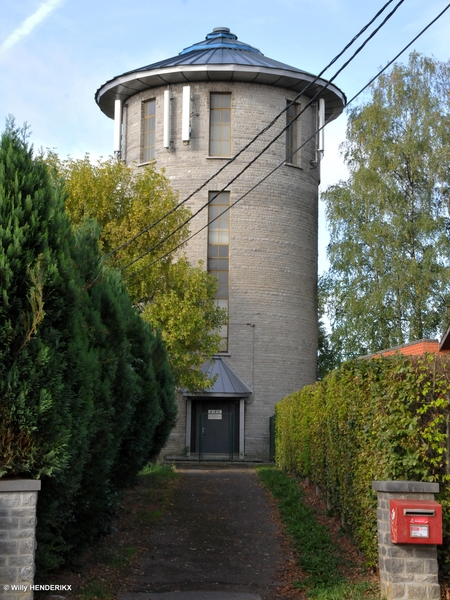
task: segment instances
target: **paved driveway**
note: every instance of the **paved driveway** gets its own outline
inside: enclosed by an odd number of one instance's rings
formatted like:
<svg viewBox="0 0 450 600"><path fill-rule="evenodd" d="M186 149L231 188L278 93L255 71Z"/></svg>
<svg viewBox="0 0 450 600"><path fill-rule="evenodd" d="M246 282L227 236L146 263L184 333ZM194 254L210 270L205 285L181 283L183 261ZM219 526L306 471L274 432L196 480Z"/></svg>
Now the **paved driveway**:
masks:
<svg viewBox="0 0 450 600"><path fill-rule="evenodd" d="M277 572L284 563L280 535L267 494L260 484L253 469L235 469L224 469L182 470L182 479L175 494L173 503L158 522L148 541L148 551L142 555L139 565L126 593L121 594L118 600L274 600L277 596Z"/></svg>

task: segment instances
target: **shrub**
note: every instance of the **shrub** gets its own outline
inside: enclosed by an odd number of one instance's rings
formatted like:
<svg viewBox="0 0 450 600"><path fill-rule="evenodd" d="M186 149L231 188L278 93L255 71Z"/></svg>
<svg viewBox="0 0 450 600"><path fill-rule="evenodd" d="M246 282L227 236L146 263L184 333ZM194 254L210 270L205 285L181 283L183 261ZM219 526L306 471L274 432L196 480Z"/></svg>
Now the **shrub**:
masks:
<svg viewBox="0 0 450 600"><path fill-rule="evenodd" d="M448 475L447 426L449 411L450 375L450 357L429 355L418 357L399 356L350 361L327 376L323 381L307 387L283 400L276 406L276 422L277 462L280 467L311 478L323 491L331 508L337 513L357 541L371 564L377 563L376 496L372 489L372 480L414 480L439 482L441 486L440 500L444 507L444 543L441 555L441 566L446 570L450 564L450 479Z"/></svg>
<svg viewBox="0 0 450 600"><path fill-rule="evenodd" d="M95 222L86 222L74 233L66 215L62 187L49 177L46 165L34 157L26 139L26 131L18 129L11 120L0 140L0 275L2 286L0 308L0 476L21 476L43 479L38 501L37 556L38 580L105 530L121 488L133 482L138 472L165 441L174 419L175 409L173 380L168 367L167 354L159 336L142 320L134 308L119 275L103 265L98 248L99 231Z"/></svg>

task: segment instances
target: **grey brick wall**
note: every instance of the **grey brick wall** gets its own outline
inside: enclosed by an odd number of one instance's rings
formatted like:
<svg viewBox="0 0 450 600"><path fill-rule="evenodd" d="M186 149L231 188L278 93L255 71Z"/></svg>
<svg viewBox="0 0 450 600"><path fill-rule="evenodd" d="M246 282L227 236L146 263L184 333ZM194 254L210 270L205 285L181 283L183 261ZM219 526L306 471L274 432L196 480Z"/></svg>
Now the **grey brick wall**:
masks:
<svg viewBox="0 0 450 600"><path fill-rule="evenodd" d="M310 140L300 152L299 167L284 164L268 179L230 210L230 257L229 350L226 361L250 387L254 381L254 398L247 404L245 424L246 458L269 458L269 417L274 413L274 405L286 395L314 381L316 377L317 330L317 311L316 300L317 266L318 190L319 169L312 169L310 162L315 159L315 140ZM281 110L294 95L291 91L276 87L247 83L201 82L191 85L192 140L188 146L181 143L181 107L182 85L171 85L173 153L163 148L163 93L166 86L139 93L128 100L124 113L124 157L128 163L140 164L142 101L151 98L156 98L156 169L163 169L182 200L227 162L227 158L212 158L208 156L210 92L232 92L232 152L236 153ZM226 188L230 191L230 203L234 202L274 167L283 162L285 155L285 133L243 176ZM194 212L208 200L208 191L220 190L286 124L284 115L267 133L210 184L190 200L189 205ZM202 259L206 265L207 233L206 228L189 242L187 253L193 264ZM168 447L168 453L182 452L185 445L182 399L178 423ZM316 128L316 109L310 106L300 118L300 140L306 140ZM207 223L207 210L203 210L191 223L191 232L197 231ZM253 334L248 322L255 323L255 346L253 350ZM253 351L255 355L255 370L253 374Z"/></svg>
<svg viewBox="0 0 450 600"><path fill-rule="evenodd" d="M36 507L38 490L40 489L40 481L28 480L0 480L0 597L4 600L28 600L34 596L29 586L33 583L35 568L34 562L35 548Z"/></svg>

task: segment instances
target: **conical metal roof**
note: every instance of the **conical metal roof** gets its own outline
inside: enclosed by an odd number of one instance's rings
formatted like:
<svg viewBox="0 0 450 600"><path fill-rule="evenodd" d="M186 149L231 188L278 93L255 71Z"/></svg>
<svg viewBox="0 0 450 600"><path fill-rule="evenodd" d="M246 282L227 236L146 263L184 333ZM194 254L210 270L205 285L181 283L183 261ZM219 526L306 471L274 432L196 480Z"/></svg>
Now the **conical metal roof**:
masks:
<svg viewBox="0 0 450 600"><path fill-rule="evenodd" d="M190 393L184 390L183 395L189 397L209 397L232 398L243 398L251 395L252 391L225 361L220 357L216 357L205 363L202 368L202 372L210 379L214 380L213 385L202 393Z"/></svg>
<svg viewBox="0 0 450 600"><path fill-rule="evenodd" d="M207 34L205 40L197 43L187 48L180 52L180 56L185 54L202 50L212 51L217 49L234 50L243 51L263 55L259 50L243 42L239 41L236 35L230 32L229 28L222 27L214 28L212 33Z"/></svg>
<svg viewBox="0 0 450 600"><path fill-rule="evenodd" d="M292 90L297 93L302 91L310 83L305 95L312 97L323 89L321 96L326 100L326 122L336 118L342 111L346 102L345 95L337 87L323 79L315 81L315 76L304 71L264 56L257 48L238 40L237 36L224 27L217 27L204 40L186 48L176 56L125 73L110 80L98 89L95 95L96 102L104 113L112 119L114 115L114 100L121 99L124 103L133 95L141 91L156 87L178 83L188 84L203 81L227 81L257 83L276 86Z"/></svg>

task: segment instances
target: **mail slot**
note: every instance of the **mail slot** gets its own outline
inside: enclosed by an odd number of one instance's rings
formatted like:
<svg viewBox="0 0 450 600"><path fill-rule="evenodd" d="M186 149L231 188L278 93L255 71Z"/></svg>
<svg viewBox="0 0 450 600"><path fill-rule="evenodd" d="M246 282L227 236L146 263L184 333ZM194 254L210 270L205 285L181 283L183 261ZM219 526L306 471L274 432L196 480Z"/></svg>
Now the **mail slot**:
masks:
<svg viewBox="0 0 450 600"><path fill-rule="evenodd" d="M437 502L433 500L420 500L390 499L390 506L391 539L392 543L405 544L442 544L442 506Z"/></svg>

